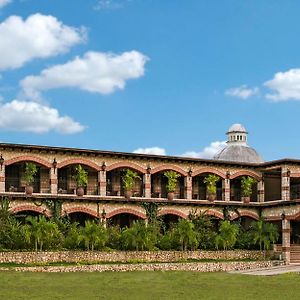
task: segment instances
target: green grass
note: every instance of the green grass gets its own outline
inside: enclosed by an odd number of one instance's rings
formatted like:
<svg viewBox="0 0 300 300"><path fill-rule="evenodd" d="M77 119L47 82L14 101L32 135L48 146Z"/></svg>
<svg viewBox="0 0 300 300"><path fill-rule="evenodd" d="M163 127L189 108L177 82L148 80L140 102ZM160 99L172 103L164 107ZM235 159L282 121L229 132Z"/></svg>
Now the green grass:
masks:
<svg viewBox="0 0 300 300"><path fill-rule="evenodd" d="M90 300L95 299L205 299L237 299L250 300L265 299L299 299L300 291L300 274L288 274L266 277L241 275L222 273L171 272L138 272L116 273L111 272L103 273L36 273L0 272L0 299L86 299Z"/></svg>

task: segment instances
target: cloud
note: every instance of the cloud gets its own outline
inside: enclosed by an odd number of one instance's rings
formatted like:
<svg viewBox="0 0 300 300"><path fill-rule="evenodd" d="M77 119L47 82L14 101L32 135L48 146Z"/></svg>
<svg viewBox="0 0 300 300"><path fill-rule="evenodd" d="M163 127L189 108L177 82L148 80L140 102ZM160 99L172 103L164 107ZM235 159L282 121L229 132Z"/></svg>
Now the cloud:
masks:
<svg viewBox="0 0 300 300"><path fill-rule="evenodd" d="M0 70L15 69L21 67L26 63L36 58L46 58L67 52L72 46L84 42L86 38L86 31L83 27L79 29L71 27L65 25L54 17L49 15L35 14L30 16L25 20L18 16L10 16L0 24L0 58Z"/></svg>
<svg viewBox="0 0 300 300"><path fill-rule="evenodd" d="M300 100L300 69L291 69L285 72L280 72L276 73L272 79L264 83L264 87L265 86L272 90L272 93L266 94L266 98L275 101L299 100Z"/></svg>
<svg viewBox="0 0 300 300"><path fill-rule="evenodd" d="M251 88L246 85L242 85L242 86L229 89L225 91L225 95L234 97L243 99L247 99L250 97L257 95L259 92L259 88L255 87Z"/></svg>
<svg viewBox="0 0 300 300"><path fill-rule="evenodd" d="M215 154L216 154L223 149L226 145L226 141L215 141L210 144L210 145L206 147L201 151L200 152L190 151L186 152L180 156L187 157L198 158L211 159L213 158Z"/></svg>
<svg viewBox="0 0 300 300"><path fill-rule="evenodd" d="M132 1L130 0L98 0L96 5L94 7L95 10L112 10L119 9L123 7L130 2Z"/></svg>
<svg viewBox="0 0 300 300"><path fill-rule="evenodd" d="M118 89L124 89L127 80L138 78L144 75L145 70L144 66L148 58L141 53L136 51L125 52L119 55L110 53L94 52L86 52L83 57L78 57L64 64L54 66L44 70L37 76L27 76L20 83L25 94L32 99L39 99L41 91L66 87L76 88L93 93L109 94Z"/></svg>
<svg viewBox="0 0 300 300"><path fill-rule="evenodd" d="M12 2L11 0L0 0L0 8L2 8Z"/></svg>
<svg viewBox="0 0 300 300"><path fill-rule="evenodd" d="M139 148L133 151L133 153L144 154L162 155L166 155L166 153L165 149L158 147L151 147L147 148Z"/></svg>
<svg viewBox="0 0 300 300"><path fill-rule="evenodd" d="M68 116L60 116L58 110L42 104L34 102L30 102L15 100L5 103L0 101L0 109L1 113L0 124L0 130L40 133L45 133L53 130L63 134L71 134L83 131L86 128Z"/></svg>

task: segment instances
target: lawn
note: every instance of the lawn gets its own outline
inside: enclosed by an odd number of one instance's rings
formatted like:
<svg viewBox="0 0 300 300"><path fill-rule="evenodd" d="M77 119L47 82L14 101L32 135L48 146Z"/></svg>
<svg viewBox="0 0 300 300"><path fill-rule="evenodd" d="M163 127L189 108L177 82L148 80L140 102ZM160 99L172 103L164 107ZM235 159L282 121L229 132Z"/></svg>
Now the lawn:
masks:
<svg viewBox="0 0 300 300"><path fill-rule="evenodd" d="M299 299L300 293L300 278L299 274L288 274L265 277L241 275L222 273L169 272L161 272L95 273L21 273L11 271L7 272L0 272L0 299L83 299L87 300L98 299L189 299L249 299L253 300L262 299Z"/></svg>

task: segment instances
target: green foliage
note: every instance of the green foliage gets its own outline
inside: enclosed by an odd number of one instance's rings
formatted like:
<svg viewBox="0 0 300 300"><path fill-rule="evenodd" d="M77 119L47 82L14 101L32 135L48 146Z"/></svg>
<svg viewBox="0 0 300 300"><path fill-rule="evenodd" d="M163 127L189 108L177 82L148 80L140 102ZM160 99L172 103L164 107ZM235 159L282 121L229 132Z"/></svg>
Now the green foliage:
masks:
<svg viewBox="0 0 300 300"><path fill-rule="evenodd" d="M193 250L197 249L198 245L197 234L195 230L194 225L191 221L185 219L181 219L178 223L178 224L176 228L176 235L177 233L179 243L181 247L181 250L189 250L187 249Z"/></svg>
<svg viewBox="0 0 300 300"><path fill-rule="evenodd" d="M167 183L166 187L168 192L174 192L176 188L178 180L178 177L180 177L180 174L172 170L171 170L164 172L164 175L167 179Z"/></svg>
<svg viewBox="0 0 300 300"><path fill-rule="evenodd" d="M141 204L145 210L146 211L146 215L149 222L150 223L154 223L158 222L158 218L157 217L159 209L159 204L155 202L142 202Z"/></svg>
<svg viewBox="0 0 300 300"><path fill-rule="evenodd" d="M209 174L204 178L204 182L206 185L207 193L210 194L216 194L216 184L220 179L220 177L214 174Z"/></svg>
<svg viewBox="0 0 300 300"><path fill-rule="evenodd" d="M72 223L71 223L67 226L65 234L65 238L63 242L63 244L64 248L71 249L78 249L81 241L82 239L81 230L80 232L79 224L76 222Z"/></svg>
<svg viewBox="0 0 300 300"><path fill-rule="evenodd" d="M75 173L74 178L76 182L76 186L79 187L86 187L88 183L88 173L80 164L78 165L77 165L75 169Z"/></svg>
<svg viewBox="0 0 300 300"><path fill-rule="evenodd" d="M117 226L110 226L107 228L108 238L107 246L111 249L121 250L121 231L119 227Z"/></svg>
<svg viewBox="0 0 300 300"><path fill-rule="evenodd" d="M242 193L244 197L250 197L252 194L252 187L256 182L257 181L253 178L249 176L243 176L241 180L241 185Z"/></svg>
<svg viewBox="0 0 300 300"><path fill-rule="evenodd" d="M237 241L237 237L239 232L239 227L237 224L233 224L231 223L227 220L223 221L222 221L220 226L218 235L217 235L215 240L216 248L219 249L219 247L223 247L224 250L232 249Z"/></svg>
<svg viewBox="0 0 300 300"><path fill-rule="evenodd" d="M134 171L130 169L125 169L125 171L122 177L122 181L124 189L128 191L131 191L133 188L135 184L136 180L141 180L141 177Z"/></svg>
<svg viewBox="0 0 300 300"><path fill-rule="evenodd" d="M37 167L34 163L28 162L26 162L25 165L24 179L27 185L32 185L34 183L36 174L37 172Z"/></svg>

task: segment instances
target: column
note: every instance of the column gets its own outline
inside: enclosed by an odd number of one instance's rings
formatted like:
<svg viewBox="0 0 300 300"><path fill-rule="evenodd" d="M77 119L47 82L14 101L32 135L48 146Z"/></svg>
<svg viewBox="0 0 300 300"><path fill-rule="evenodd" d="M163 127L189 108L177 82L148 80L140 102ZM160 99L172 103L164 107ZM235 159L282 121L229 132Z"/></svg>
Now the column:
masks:
<svg viewBox="0 0 300 300"><path fill-rule="evenodd" d="M288 265L290 262L290 236L291 230L290 225L290 221L285 218L282 221L282 250L283 258Z"/></svg>
<svg viewBox="0 0 300 300"><path fill-rule="evenodd" d="M147 173L143 175L144 189L144 197L147 198L151 198L151 174L149 173Z"/></svg>
<svg viewBox="0 0 300 300"><path fill-rule="evenodd" d="M0 193L4 193L5 191L5 165L3 164L0 168Z"/></svg>
<svg viewBox="0 0 300 300"><path fill-rule="evenodd" d="M257 188L258 198L258 202L264 202L264 181L263 179L257 183Z"/></svg>
<svg viewBox="0 0 300 300"><path fill-rule="evenodd" d="M185 177L184 178L184 198L188 200L192 200L192 177L193 176L189 175Z"/></svg>
<svg viewBox="0 0 300 300"><path fill-rule="evenodd" d="M58 175L57 177L58 169L56 168L52 168L54 167L50 168L49 172L50 182L50 193L53 194L57 194L58 192Z"/></svg>
<svg viewBox="0 0 300 300"><path fill-rule="evenodd" d="M228 175L227 178L223 179L222 182L222 200L229 202L230 200L230 180Z"/></svg>
<svg viewBox="0 0 300 300"><path fill-rule="evenodd" d="M106 171L104 170L100 170L98 173L98 180L99 192L98 192L100 196L106 196Z"/></svg>
<svg viewBox="0 0 300 300"><path fill-rule="evenodd" d="M281 196L282 200L290 200L290 173L289 169L285 166L282 167L281 178Z"/></svg>

